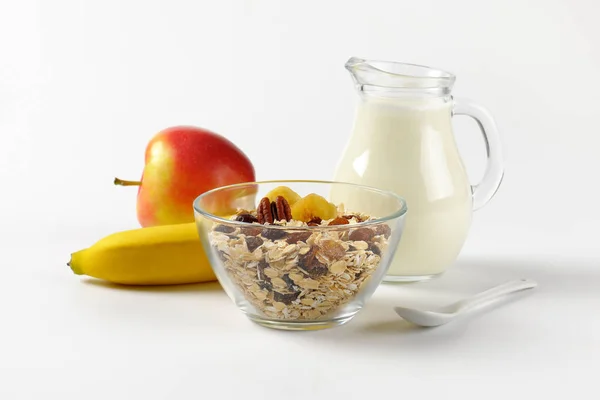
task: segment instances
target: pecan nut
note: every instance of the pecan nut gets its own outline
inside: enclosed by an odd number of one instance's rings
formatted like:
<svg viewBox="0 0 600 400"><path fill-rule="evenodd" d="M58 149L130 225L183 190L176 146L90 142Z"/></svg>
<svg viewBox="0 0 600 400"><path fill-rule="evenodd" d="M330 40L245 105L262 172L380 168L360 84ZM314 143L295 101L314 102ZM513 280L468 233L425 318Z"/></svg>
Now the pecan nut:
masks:
<svg viewBox="0 0 600 400"><path fill-rule="evenodd" d="M257 208L257 218L259 223L262 224L268 223L271 224L274 222L274 218L271 206L271 203L267 197L261 199Z"/></svg>
<svg viewBox="0 0 600 400"><path fill-rule="evenodd" d="M277 196L275 201L276 219L281 220L291 221L292 219L291 208L288 201L282 196Z"/></svg>
<svg viewBox="0 0 600 400"><path fill-rule="evenodd" d="M291 208L287 200L283 196L279 196L272 202L266 197L262 198L257 208L257 219L260 224L264 224L266 223L271 224L275 221L280 220L290 221L292 219Z"/></svg>

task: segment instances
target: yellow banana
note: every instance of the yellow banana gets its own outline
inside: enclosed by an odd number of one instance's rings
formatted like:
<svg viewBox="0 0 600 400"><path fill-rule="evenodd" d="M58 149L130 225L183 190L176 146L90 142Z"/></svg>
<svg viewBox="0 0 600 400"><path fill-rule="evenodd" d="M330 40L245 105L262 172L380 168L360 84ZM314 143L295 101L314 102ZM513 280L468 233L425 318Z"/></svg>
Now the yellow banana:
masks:
<svg viewBox="0 0 600 400"><path fill-rule="evenodd" d="M90 247L71 254L71 259L68 264L76 275L86 275L116 283L134 285L163 285L217 281L200 241L195 223L184 224L167 225L142 228L119 232L110 235L103 238Z"/></svg>

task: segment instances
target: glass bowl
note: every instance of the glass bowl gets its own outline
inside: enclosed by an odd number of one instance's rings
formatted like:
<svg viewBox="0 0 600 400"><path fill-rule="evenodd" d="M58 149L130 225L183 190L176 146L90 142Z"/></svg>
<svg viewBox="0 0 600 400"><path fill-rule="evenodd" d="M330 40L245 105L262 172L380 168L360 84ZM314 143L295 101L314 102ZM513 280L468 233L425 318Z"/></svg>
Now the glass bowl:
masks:
<svg viewBox="0 0 600 400"><path fill-rule="evenodd" d="M310 330L327 328L340 325L352 319L374 292L386 274L402 234L407 207L404 199L391 192L351 183L298 180L251 182L225 186L204 193L194 200L195 218L200 238L212 267L221 285L240 310L253 321L267 327L291 330ZM257 206L267 193L281 186L288 187L302 197L311 194L318 194L328 200L330 213L335 210L338 225L329 225L332 218L320 222L316 219L309 223L295 220L260 224L254 220ZM303 207L289 199L296 216Z"/></svg>

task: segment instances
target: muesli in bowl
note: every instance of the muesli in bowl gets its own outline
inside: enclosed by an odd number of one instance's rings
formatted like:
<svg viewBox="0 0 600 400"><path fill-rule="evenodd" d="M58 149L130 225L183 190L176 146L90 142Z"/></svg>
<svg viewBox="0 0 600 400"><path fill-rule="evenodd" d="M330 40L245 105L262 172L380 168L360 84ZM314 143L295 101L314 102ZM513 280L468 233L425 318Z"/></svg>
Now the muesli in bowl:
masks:
<svg viewBox="0 0 600 400"><path fill-rule="evenodd" d="M317 329L338 325L348 321L360 310L384 276L399 240L406 208L403 200L392 193L357 185L328 182L278 182L250 183L225 187L201 195L194 204L199 234L220 283L242 311L252 320L263 325L284 329ZM381 217L372 215L370 210L350 210L341 202L334 204L321 194L372 196L374 204L387 213ZM206 209L206 205L220 208L220 217ZM230 202L229 207L224 207L223 201ZM213 196L219 196L222 201L218 202ZM255 206L255 198L260 199Z"/></svg>

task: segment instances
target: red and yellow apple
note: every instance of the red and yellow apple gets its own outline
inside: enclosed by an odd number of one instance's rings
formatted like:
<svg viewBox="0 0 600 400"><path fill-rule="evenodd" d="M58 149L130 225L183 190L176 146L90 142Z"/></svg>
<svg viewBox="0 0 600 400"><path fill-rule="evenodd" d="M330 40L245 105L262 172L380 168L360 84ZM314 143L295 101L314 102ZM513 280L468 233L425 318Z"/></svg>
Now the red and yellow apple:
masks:
<svg viewBox="0 0 600 400"><path fill-rule="evenodd" d="M151 139L146 148L144 169L140 181L127 181L116 178L114 184L126 186L139 185L137 200L137 218L142 227L194 222L193 204L195 198L201 194L216 187L238 183L255 181L255 169L248 157L235 145L227 139L206 129L192 126L175 126L160 131ZM223 202L224 208L228 200L224 198ZM229 212L224 209L223 213Z"/></svg>

